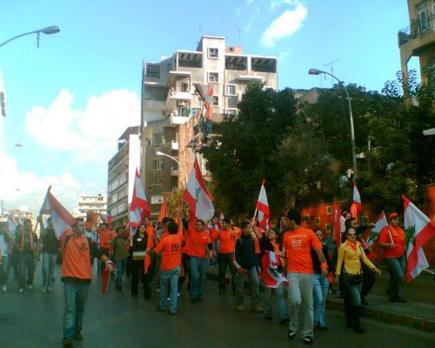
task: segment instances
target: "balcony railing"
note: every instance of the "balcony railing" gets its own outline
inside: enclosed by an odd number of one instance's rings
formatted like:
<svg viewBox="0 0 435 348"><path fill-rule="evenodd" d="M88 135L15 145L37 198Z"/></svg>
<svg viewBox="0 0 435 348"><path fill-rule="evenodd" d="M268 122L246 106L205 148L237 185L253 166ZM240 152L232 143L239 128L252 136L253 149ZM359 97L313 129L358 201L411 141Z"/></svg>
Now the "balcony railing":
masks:
<svg viewBox="0 0 435 348"><path fill-rule="evenodd" d="M403 45L410 41L423 36L429 33L435 29L435 14L423 21L418 20L415 23L408 27L403 29L399 32L399 46Z"/></svg>

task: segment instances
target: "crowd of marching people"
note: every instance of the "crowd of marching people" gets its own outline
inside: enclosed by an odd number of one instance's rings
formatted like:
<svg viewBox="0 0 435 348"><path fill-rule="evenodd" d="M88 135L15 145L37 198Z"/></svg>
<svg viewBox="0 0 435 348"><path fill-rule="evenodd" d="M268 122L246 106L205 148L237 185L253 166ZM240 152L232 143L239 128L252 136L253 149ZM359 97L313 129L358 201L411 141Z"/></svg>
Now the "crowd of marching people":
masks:
<svg viewBox="0 0 435 348"><path fill-rule="evenodd" d="M280 325L288 325L287 337L293 340L299 331L305 344L313 343L314 330L328 330L325 305L328 294L338 286L345 305L346 326L360 334L364 333L360 318L363 306L367 304L366 297L380 272L373 257L372 251L363 237L363 232L371 229L374 225L360 226L349 213L343 212L345 227L338 242L334 233L326 238L322 229L310 230L296 210L287 210L274 228L262 229L256 220L244 221L238 226L226 217L220 221L216 217L209 223L198 219L191 225L177 208L173 218L165 217L156 227L145 217L134 230L126 226L112 231L105 222L96 226L93 221L76 220L71 230L58 240L50 217L46 222L39 216L40 236L35 235L29 220L17 226L14 234L10 231L6 222L0 222L0 284L3 292L8 291L8 275L12 269L20 293L32 290L36 258L42 261L42 282L40 291L44 293L53 291L54 271L57 262L62 262L62 278L65 296L64 331L63 345L68 348L77 340L83 339L82 330L88 287L92 277L92 269L96 259L98 273L113 274L117 291L122 292L126 274L130 279L130 295L137 298L141 289L146 300L151 299L154 286L159 295L157 310L173 315L178 312L178 296L185 282L192 304L206 300L205 286L206 272L211 260L217 260L219 279L217 293L223 297L227 292L228 270L231 277L230 293L234 296L235 309L239 312L250 311L263 314L266 320L273 319L272 300L276 301L277 315ZM399 225L399 215L393 213L388 216L389 224L379 233L378 243L384 250L384 256L391 278L387 293L392 302L405 302L403 290L405 266L405 233ZM249 306L245 298L245 282L250 286Z"/></svg>

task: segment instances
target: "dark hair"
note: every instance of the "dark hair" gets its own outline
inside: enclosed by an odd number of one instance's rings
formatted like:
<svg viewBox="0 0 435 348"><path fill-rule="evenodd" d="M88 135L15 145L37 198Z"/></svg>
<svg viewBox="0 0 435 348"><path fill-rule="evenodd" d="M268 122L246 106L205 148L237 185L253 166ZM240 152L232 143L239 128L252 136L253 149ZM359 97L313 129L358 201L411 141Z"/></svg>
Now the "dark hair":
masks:
<svg viewBox="0 0 435 348"><path fill-rule="evenodd" d="M249 221L245 221L241 223L241 229L243 229L249 225L251 223Z"/></svg>
<svg viewBox="0 0 435 348"><path fill-rule="evenodd" d="M177 234L178 230L178 224L172 221L168 224L168 230L169 234Z"/></svg>
<svg viewBox="0 0 435 348"><path fill-rule="evenodd" d="M197 223L199 222L203 224L204 226L205 222L201 219L199 219L198 218Z"/></svg>
<svg viewBox="0 0 435 348"><path fill-rule="evenodd" d="M222 218L222 223L226 223L230 224L231 223L231 219L229 218L224 218L223 220Z"/></svg>
<svg viewBox="0 0 435 348"><path fill-rule="evenodd" d="M174 222L174 221L173 219L168 217L164 217L162 220L162 224L168 224L172 222Z"/></svg>
<svg viewBox="0 0 435 348"><path fill-rule="evenodd" d="M352 221L356 221L356 219L352 217L345 221L345 226L347 230L348 227L352 227L351 226Z"/></svg>
<svg viewBox="0 0 435 348"><path fill-rule="evenodd" d="M289 211L288 209L287 215L286 215L289 220L294 220L297 225L300 225L301 223L301 219L300 212L294 209L290 209Z"/></svg>

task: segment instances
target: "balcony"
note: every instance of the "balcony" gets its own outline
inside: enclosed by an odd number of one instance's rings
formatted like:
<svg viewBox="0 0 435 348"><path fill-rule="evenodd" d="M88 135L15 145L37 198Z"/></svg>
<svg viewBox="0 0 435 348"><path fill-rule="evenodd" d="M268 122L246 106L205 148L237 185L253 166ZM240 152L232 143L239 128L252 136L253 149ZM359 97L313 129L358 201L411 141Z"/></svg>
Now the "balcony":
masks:
<svg viewBox="0 0 435 348"><path fill-rule="evenodd" d="M410 26L401 30L398 35L399 47L407 43L419 38L424 39L435 32L435 14L423 21L416 21ZM434 38L428 39L428 43L433 42Z"/></svg>
<svg viewBox="0 0 435 348"><path fill-rule="evenodd" d="M171 111L175 109L177 107L184 106L193 99L192 94L189 92L181 92L177 91L174 89L170 89L166 100L166 109Z"/></svg>
<svg viewBox="0 0 435 348"><path fill-rule="evenodd" d="M170 118L170 124L173 125L181 125L185 123L189 120L189 117L187 116L182 116L172 115L171 113Z"/></svg>

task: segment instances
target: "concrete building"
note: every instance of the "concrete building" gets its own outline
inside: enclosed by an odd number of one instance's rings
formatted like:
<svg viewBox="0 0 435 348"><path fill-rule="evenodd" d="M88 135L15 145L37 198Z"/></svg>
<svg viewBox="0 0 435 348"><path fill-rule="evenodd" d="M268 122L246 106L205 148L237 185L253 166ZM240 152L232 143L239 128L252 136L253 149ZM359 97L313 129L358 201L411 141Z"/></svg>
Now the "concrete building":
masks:
<svg viewBox="0 0 435 348"><path fill-rule="evenodd" d="M168 192L178 187L183 187L192 167L193 159L192 148L188 146L194 134L194 128L198 123L203 107L201 99L195 88L196 85L208 85L212 92L211 103L213 110L212 121L214 125L219 124L225 115L233 116L237 115L239 102L249 83L253 81L261 81L265 87L277 90L278 86L277 65L277 58L248 54L244 54L239 46L227 46L226 37L202 36L196 50L178 50L169 57L163 57L160 62L152 63L148 62L143 64L141 143L142 152L141 157L142 172L141 176L150 205L152 215L158 215L163 192ZM156 151L160 151L175 158L161 157L156 155ZM205 170L204 161L200 160L201 167ZM212 132L216 132L215 126Z"/></svg>
<svg viewBox="0 0 435 348"><path fill-rule="evenodd" d="M410 26L400 31L398 37L401 59L401 70L407 75L407 65L410 59L414 56L419 57L421 79L423 83L427 83L428 79L429 71L432 71L432 79L435 74L435 0L408 0L409 21Z"/></svg>
<svg viewBox="0 0 435 348"><path fill-rule="evenodd" d="M118 147L117 152L108 163L108 201L107 199L108 213L112 218L111 224L113 228L121 227L128 216L128 209L132 199L134 186L134 182L136 169L140 170L140 149L139 126L128 127L118 140Z"/></svg>
<svg viewBox="0 0 435 348"><path fill-rule="evenodd" d="M83 218L85 219L87 215L87 212L92 212L104 215L108 214L107 213L107 195L104 193L100 194L94 195L81 195L79 199L78 208L78 213L77 217Z"/></svg>

